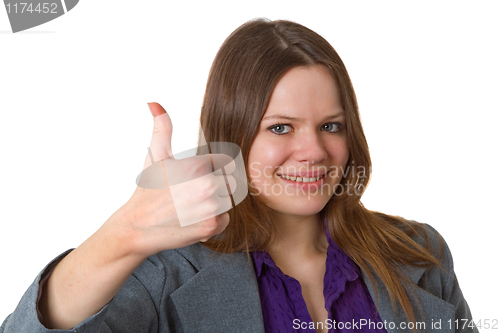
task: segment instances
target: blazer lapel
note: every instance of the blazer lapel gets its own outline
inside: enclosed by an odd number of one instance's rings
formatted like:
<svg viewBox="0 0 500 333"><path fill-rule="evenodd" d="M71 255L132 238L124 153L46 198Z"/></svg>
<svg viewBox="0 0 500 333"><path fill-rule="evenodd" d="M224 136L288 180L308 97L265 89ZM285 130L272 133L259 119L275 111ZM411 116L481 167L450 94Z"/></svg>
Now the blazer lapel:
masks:
<svg viewBox="0 0 500 333"><path fill-rule="evenodd" d="M420 279L426 270L426 268L422 268L410 266L405 266L405 272L410 280L414 283L413 287L408 296L413 307L414 311L417 331L422 332L455 332L450 327L448 320L455 320L455 309L453 305L430 293L417 285ZM395 309L393 310L388 292L378 275L372 273L375 284L373 285L364 270L363 277L381 318L388 333L405 332L412 333L412 327L408 325L409 320L407 319L401 306L397 304ZM375 290L378 292L378 302L377 302ZM400 326L401 323L405 327Z"/></svg>
<svg viewBox="0 0 500 333"><path fill-rule="evenodd" d="M212 332L264 332L263 320L257 282L252 264L244 253L222 254L211 251L200 245L176 250L182 255L199 271L195 275L170 295L177 312L182 327L185 332L197 332L201 331Z"/></svg>

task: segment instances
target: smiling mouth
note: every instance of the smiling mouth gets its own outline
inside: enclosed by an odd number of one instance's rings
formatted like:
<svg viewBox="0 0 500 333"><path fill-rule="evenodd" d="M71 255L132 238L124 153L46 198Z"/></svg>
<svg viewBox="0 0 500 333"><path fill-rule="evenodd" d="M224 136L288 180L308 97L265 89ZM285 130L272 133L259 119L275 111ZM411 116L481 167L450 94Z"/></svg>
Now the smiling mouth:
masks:
<svg viewBox="0 0 500 333"><path fill-rule="evenodd" d="M307 183L311 182L315 182L322 178L325 178L326 174L316 177L298 177L283 175L278 174L277 176L278 176L284 179L297 182Z"/></svg>

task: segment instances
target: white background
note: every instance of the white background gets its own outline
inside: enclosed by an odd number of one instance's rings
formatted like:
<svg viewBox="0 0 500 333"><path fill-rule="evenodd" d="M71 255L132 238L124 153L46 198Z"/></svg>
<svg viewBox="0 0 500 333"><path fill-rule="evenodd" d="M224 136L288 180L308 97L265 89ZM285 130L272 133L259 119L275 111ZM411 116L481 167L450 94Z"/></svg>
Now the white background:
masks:
<svg viewBox="0 0 500 333"><path fill-rule="evenodd" d="M475 320L500 319L498 281L498 196L500 86L499 7L495 1L458 2L426 1L410 2L328 1L295 2L285 1L236 3L211 1L178 3L151 0L138 2L118 1L82 1L71 11L56 20L20 33L12 35L6 12L0 7L0 140L2 185L0 189L0 322L13 311L24 292L47 263L66 249L78 246L131 197L147 151L154 122L145 102L160 102L169 113L174 124L173 149L175 153L195 146L201 105L208 72L219 46L235 28L252 18L289 19L305 25L325 37L339 53L351 76L358 98L362 120L373 160L373 178L362 200L367 208L431 224L444 236L454 255L456 273Z"/></svg>

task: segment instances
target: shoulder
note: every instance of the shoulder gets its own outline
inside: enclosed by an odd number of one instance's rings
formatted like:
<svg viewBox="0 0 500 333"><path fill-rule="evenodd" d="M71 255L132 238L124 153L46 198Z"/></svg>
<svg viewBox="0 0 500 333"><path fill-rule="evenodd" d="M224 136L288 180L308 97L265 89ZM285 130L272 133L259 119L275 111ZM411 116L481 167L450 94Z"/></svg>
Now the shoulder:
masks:
<svg viewBox="0 0 500 333"><path fill-rule="evenodd" d="M406 220L398 226L410 235L413 240L432 254L438 261L440 266L435 265L424 267L406 265L401 267L404 273L416 284L420 287L437 296L443 298L450 292L449 287L452 286L455 278L453 260L451 252L444 238L435 228L428 224L419 222L412 220Z"/></svg>
<svg viewBox="0 0 500 333"><path fill-rule="evenodd" d="M433 227L431 225L424 223L412 222L416 223L421 226L422 231L418 235L415 240L422 246L427 248L440 263L441 265L439 270L443 275L443 273L449 277L453 272L454 268L452 255L447 243L443 236ZM438 271L438 267L434 267L434 271Z"/></svg>
<svg viewBox="0 0 500 333"><path fill-rule="evenodd" d="M444 259L451 259L446 257L444 257L445 251L449 251L446 243L443 237L435 228L430 225L426 223L420 223L412 220L408 222L415 228L415 233L412 237L418 244L427 249L440 261Z"/></svg>
<svg viewBox="0 0 500 333"><path fill-rule="evenodd" d="M415 221L416 220L408 220L400 217L388 216L386 214L386 220L395 227L403 232L407 235L420 246L427 250L434 257L439 261L452 259L446 255L449 249L443 237L435 228L428 224Z"/></svg>

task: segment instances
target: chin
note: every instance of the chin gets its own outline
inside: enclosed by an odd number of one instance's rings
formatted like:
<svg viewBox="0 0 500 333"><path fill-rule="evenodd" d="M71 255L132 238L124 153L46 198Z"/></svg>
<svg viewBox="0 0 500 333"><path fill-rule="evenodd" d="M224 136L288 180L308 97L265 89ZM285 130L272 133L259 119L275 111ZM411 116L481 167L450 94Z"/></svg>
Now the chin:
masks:
<svg viewBox="0 0 500 333"><path fill-rule="evenodd" d="M279 213L289 215L306 216L310 216L318 214L325 207L328 202L325 198L311 198L307 199L307 197L304 199L296 198L296 200L288 198L285 198L280 204L268 205L270 208Z"/></svg>

